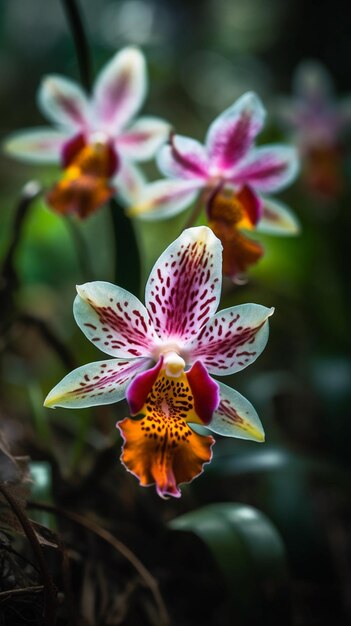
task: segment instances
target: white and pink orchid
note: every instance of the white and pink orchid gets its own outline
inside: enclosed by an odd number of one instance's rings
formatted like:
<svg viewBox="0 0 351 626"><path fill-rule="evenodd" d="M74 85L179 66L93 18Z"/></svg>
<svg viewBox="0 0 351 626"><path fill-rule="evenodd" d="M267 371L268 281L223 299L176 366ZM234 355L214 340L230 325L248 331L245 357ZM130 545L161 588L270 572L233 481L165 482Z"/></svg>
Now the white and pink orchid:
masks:
<svg viewBox="0 0 351 626"><path fill-rule="evenodd" d="M155 483L160 496L180 496L178 484L190 481L202 471L203 464L211 460L212 437L199 435L188 424L199 424L220 435L264 441L262 425L253 406L236 391L214 380L211 375L230 375L250 365L264 349L268 338L268 319L274 310L255 304L246 304L232 307L216 313L221 293L222 245L207 226L186 229L163 253L152 270L146 286L145 305L124 289L105 282L92 282L77 287L78 294L74 303L74 313L77 323L88 339L103 351L114 358L85 365L68 374L47 396L45 406L78 408L117 402L126 396L132 416L142 415L138 420L127 418L117 424L125 442L121 459L128 470L138 477L143 487Z"/></svg>
<svg viewBox="0 0 351 626"><path fill-rule="evenodd" d="M293 97L282 99L277 108L277 116L286 128L290 131L303 159L303 172L306 181L311 189L323 195L334 196L341 192L344 185L342 164L345 135L351 125L351 116L350 97L337 100L332 79L326 68L317 61L310 60L303 62L298 66L294 76L293 87Z"/></svg>
<svg viewBox="0 0 351 626"><path fill-rule="evenodd" d="M294 147L279 144L260 147L254 145L255 138L263 128L265 113L262 103L256 95L250 92L245 94L210 125L204 145L193 139L179 135L172 135L169 144L162 147L157 156L158 165L162 173L169 178L163 181L157 181L140 189L139 180L133 185L140 192L125 194L131 204L131 213L145 219L163 219L180 212L188 206L199 196L206 206L209 225L220 238L224 247L225 264L224 273L234 277L253 261L250 248L256 244L241 234L241 228L275 234L296 234L299 229L297 219L285 205L267 198L266 194L280 191L293 181L298 171L298 160ZM218 211L218 203L225 194L226 211ZM261 256L260 247L256 251L256 255Z"/></svg>
<svg viewBox="0 0 351 626"><path fill-rule="evenodd" d="M38 104L43 114L53 123L54 128L37 128L16 132L9 136L5 143L5 152L19 159L40 163L59 163L65 171L62 179L48 195L48 202L56 210L63 213L75 213L84 218L111 197L128 173L131 162L151 159L166 140L169 133L169 124L159 118L150 116L134 119L144 100L147 88L147 80L144 56L137 48L128 47L117 53L102 70L96 80L91 97L86 94L80 86L67 78L52 74L44 78L38 93Z"/></svg>

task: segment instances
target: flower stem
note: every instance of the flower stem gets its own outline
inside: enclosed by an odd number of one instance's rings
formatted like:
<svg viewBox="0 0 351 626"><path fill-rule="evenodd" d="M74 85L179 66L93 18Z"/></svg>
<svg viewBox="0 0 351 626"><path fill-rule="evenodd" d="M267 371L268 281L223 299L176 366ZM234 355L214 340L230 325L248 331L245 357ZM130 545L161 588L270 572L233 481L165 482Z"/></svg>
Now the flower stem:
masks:
<svg viewBox="0 0 351 626"><path fill-rule="evenodd" d="M0 272L0 306L3 330L8 326L10 316L13 310L13 300L14 294L19 285L19 280L15 264L17 250L20 242L24 224L33 201L37 199L42 190L41 186L35 181L30 181L24 186L18 203L15 211L15 215L10 242Z"/></svg>
<svg viewBox="0 0 351 626"><path fill-rule="evenodd" d="M139 296L140 294L141 273L139 249L133 224L131 219L126 216L124 209L115 199L110 201L110 213L112 222L115 245L115 282L120 286Z"/></svg>
<svg viewBox="0 0 351 626"><path fill-rule="evenodd" d="M81 273L83 280L94 280L94 274L93 269L91 263L89 252L87 244L81 231L75 220L71 216L67 216L66 220L66 224L73 242L76 252Z"/></svg>
<svg viewBox="0 0 351 626"><path fill-rule="evenodd" d="M192 227L195 223L201 212L205 204L208 192L207 193L207 189L205 189L198 197L196 202L191 213L182 229L183 230Z"/></svg>
<svg viewBox="0 0 351 626"><path fill-rule="evenodd" d="M62 0L63 6L73 39L78 63L81 82L87 91L90 91L91 87L91 62L87 37L80 12L76 0Z"/></svg>

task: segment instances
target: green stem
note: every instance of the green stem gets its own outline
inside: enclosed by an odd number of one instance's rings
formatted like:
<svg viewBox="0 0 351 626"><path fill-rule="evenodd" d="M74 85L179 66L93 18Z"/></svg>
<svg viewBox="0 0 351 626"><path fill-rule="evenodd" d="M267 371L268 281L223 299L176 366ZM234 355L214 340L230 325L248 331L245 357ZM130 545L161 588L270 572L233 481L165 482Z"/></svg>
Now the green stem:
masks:
<svg viewBox="0 0 351 626"><path fill-rule="evenodd" d="M87 91L90 91L91 87L91 63L88 42L85 30L79 9L76 0L62 0L63 6L72 36L78 63L81 82Z"/></svg>
<svg viewBox="0 0 351 626"><path fill-rule="evenodd" d="M140 255L134 227L131 219L126 216L124 209L115 199L110 201L110 212L112 223L115 246L115 283L122 287L137 295L140 295L141 276Z"/></svg>
<svg viewBox="0 0 351 626"><path fill-rule="evenodd" d="M209 193L209 191L206 187L198 197L197 201L194 205L193 209L184 226L182 230L193 227L207 201Z"/></svg>
<svg viewBox="0 0 351 626"><path fill-rule="evenodd" d="M74 245L79 265L82 278L86 281L94 279L94 274L92 266L89 252L87 244L82 233L73 217L67 216L65 221Z"/></svg>

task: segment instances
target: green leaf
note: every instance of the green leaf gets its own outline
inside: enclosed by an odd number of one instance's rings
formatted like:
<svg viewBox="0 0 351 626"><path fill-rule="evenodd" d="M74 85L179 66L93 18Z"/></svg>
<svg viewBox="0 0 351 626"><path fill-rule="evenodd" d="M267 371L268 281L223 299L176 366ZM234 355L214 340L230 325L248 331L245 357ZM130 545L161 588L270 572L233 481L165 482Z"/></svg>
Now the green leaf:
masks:
<svg viewBox="0 0 351 626"><path fill-rule="evenodd" d="M227 586L231 604L248 625L268 623L272 625L282 619L285 626L289 624L290 607L287 565L285 547L279 533L267 517L258 510L246 505L233 503L219 503L209 505L202 508L185 514L171 521L170 525L172 529L180 531L191 531L203 541L212 553Z"/></svg>

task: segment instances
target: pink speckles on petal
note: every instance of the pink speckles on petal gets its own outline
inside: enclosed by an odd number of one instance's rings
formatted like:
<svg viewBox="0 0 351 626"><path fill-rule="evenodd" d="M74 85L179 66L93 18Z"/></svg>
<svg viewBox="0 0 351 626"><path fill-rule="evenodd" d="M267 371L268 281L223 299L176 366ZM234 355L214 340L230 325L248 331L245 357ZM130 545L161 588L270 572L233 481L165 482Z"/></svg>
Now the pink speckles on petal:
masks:
<svg viewBox="0 0 351 626"><path fill-rule="evenodd" d="M82 408L97 405L110 404L121 400L125 395L126 389L132 379L150 365L151 361L145 358L138 359L114 359L96 362L85 365L76 369L63 378L52 390L48 395L45 401L45 406L53 408L58 406L68 408Z"/></svg>
<svg viewBox="0 0 351 626"><path fill-rule="evenodd" d="M218 407L213 416L213 418L208 426L208 429L223 436L233 437L261 442L264 441L264 433L262 425L256 411L250 402L238 392L224 384L219 383L220 397L220 402Z"/></svg>
<svg viewBox="0 0 351 626"><path fill-rule="evenodd" d="M149 356L155 341L156 337L151 321L145 308L137 298L124 289L106 282L98 281L82 285L77 287L78 294L74 303L74 315L77 323L88 339L104 352L113 356L124 358L131 358L143 356Z"/></svg>
<svg viewBox="0 0 351 626"><path fill-rule="evenodd" d="M199 359L211 374L220 375L229 375L246 367L254 361L264 349L268 339L268 326L267 319L273 313L273 309L269 309L260 305L252 304L244 304L221 311L212 317L200 331L197 336L184 347L189 354L191 363Z"/></svg>
<svg viewBox="0 0 351 626"><path fill-rule="evenodd" d="M136 415L140 412L144 405L147 397L158 376L163 363L163 357L161 357L155 366L140 374L135 378L128 388L127 393L127 398L130 409L132 415Z"/></svg>
<svg viewBox="0 0 351 626"><path fill-rule="evenodd" d="M221 244L209 228L204 226L185 230L179 238L170 245L157 261L151 273L147 283L145 301L151 319L158 336L162 339L174 338L184 341L196 336L200 329L210 318L217 309L221 290Z"/></svg>
<svg viewBox="0 0 351 626"><path fill-rule="evenodd" d="M245 156L247 152L250 148L254 139L262 128L265 116L265 112L260 100L254 93L249 92L245 94L231 107L222 113L211 125L208 132L206 143L211 164L222 170L228 170L232 168L235 163Z"/></svg>

